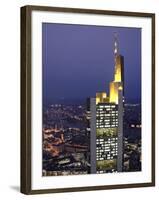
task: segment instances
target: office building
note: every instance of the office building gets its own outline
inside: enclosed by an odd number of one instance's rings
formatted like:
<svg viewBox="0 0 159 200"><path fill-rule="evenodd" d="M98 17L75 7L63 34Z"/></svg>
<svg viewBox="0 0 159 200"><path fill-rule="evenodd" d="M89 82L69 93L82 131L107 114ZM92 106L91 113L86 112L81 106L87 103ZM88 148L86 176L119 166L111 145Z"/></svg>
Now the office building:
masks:
<svg viewBox="0 0 159 200"><path fill-rule="evenodd" d="M88 109L87 108L88 131L90 135L90 155L91 173L98 173L117 172L121 172L123 167L123 119L124 105L123 107L124 99L124 57L119 54L118 41L117 36L115 33L114 42L114 61L115 65L114 74L114 79L110 84L110 88L109 97L104 90L104 92L97 92L95 98L90 98L87 103Z"/></svg>

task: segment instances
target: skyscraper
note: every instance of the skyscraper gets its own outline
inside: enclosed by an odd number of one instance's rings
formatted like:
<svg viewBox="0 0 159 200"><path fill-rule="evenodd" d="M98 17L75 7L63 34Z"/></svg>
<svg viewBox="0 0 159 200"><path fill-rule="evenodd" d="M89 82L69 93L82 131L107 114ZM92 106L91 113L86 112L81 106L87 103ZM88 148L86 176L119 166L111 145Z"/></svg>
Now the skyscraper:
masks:
<svg viewBox="0 0 159 200"><path fill-rule="evenodd" d="M123 163L123 115L124 87L124 58L119 52L119 46L116 32L114 35L114 64L115 62L114 78L110 85L110 93L108 97L105 91L96 93L96 98L90 98L88 102L88 114L89 128L88 128L90 136L90 153L91 173L98 173L117 172L115 171L121 172Z"/></svg>

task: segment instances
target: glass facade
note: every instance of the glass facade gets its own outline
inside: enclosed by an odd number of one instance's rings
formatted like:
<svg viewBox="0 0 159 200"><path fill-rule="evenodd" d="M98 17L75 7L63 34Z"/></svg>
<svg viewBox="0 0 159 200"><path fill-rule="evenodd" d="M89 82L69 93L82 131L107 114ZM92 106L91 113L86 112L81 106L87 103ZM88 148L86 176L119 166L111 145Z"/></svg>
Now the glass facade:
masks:
<svg viewBox="0 0 159 200"><path fill-rule="evenodd" d="M97 173L102 173L113 172L117 171L117 160L118 142L117 144L118 137L117 139L118 131L118 105L117 105L113 103L100 103L96 105L96 158L97 166L96 164L97 169Z"/></svg>

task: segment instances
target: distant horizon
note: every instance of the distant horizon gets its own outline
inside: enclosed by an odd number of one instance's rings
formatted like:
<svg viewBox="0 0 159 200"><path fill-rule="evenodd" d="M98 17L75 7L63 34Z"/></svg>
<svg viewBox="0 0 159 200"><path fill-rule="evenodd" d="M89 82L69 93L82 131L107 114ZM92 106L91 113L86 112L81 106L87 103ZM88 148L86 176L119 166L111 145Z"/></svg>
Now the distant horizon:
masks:
<svg viewBox="0 0 159 200"><path fill-rule="evenodd" d="M59 104L70 105L74 105L72 104L77 105L81 105L86 104L87 98L83 99L62 99L58 101L59 100L50 101L43 103L44 106L48 106L54 104ZM125 103L128 104L141 104L141 99L129 99L128 101L127 99Z"/></svg>

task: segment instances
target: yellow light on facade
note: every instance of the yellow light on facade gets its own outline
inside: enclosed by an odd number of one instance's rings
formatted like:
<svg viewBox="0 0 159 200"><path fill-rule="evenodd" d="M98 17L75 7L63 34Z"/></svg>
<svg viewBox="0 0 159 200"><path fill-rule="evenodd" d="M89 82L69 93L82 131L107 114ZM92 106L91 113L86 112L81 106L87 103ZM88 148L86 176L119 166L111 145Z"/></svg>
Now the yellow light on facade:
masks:
<svg viewBox="0 0 159 200"><path fill-rule="evenodd" d="M101 103L105 103L107 99L107 94L104 92L99 92L101 93L96 93L96 104Z"/></svg>
<svg viewBox="0 0 159 200"><path fill-rule="evenodd" d="M96 104L100 103L100 98L96 97Z"/></svg>
<svg viewBox="0 0 159 200"><path fill-rule="evenodd" d="M117 89L122 90L123 90L123 87L122 86L118 86L120 87Z"/></svg>
<svg viewBox="0 0 159 200"><path fill-rule="evenodd" d="M114 81L117 82L121 82L122 80L122 63L121 56L118 56L116 57L115 68Z"/></svg>
<svg viewBox="0 0 159 200"><path fill-rule="evenodd" d="M118 74L115 74L115 80L113 81L117 82L121 82L121 77L120 73L116 73Z"/></svg>
<svg viewBox="0 0 159 200"><path fill-rule="evenodd" d="M119 83L117 82L111 82L110 85L110 101L108 102L113 103L119 104L118 103L118 93Z"/></svg>
<svg viewBox="0 0 159 200"><path fill-rule="evenodd" d="M106 93L102 93L102 98L106 98Z"/></svg>

